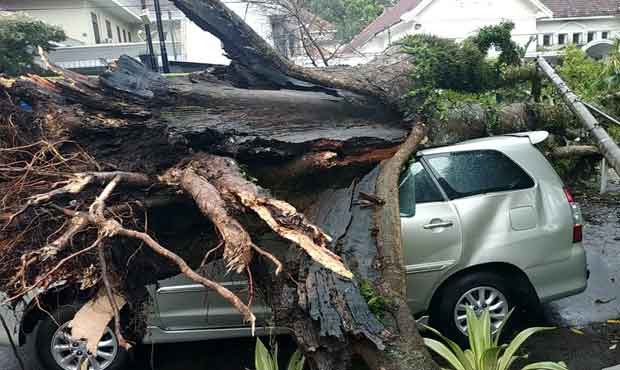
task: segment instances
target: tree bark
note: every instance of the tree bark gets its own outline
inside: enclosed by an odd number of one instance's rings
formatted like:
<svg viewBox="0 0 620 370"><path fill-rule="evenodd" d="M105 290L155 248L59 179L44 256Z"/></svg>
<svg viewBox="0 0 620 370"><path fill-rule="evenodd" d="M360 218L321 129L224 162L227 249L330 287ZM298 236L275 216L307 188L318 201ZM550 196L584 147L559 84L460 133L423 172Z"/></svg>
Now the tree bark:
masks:
<svg viewBox="0 0 620 370"><path fill-rule="evenodd" d="M358 355L374 369L436 369L422 342L406 303L397 186L400 169L426 135L420 124L413 128L398 109L400 98L409 86L409 58L395 52L376 64L357 68L310 70L292 64L280 56L219 0L174 0L177 5L193 22L220 37L234 64L229 67L214 67L211 72L169 79L146 70L141 64L125 56L96 80L46 65L62 77L54 82L31 76L16 80L0 79L1 92L12 100L3 102L0 122L7 125L17 108L11 102L21 100L34 109L17 122L20 137L33 130L32 151L25 156L38 164L34 173L30 167L11 167L25 160L0 156L2 170L16 172L0 185L12 198L4 212L12 215L1 231L3 240L13 240L5 255L25 259L19 268L0 272L1 277L15 275L22 277L21 291L59 279L80 280L89 256L82 248L96 235L80 223L67 229L57 213L44 213L37 229L30 229L26 221L45 207L77 220L85 220L109 241L112 250L138 251L140 241L165 260L171 275L179 271L225 296L252 323L250 306L196 271L222 238L222 256L231 270L258 269L256 255L264 256L276 272L285 269L274 284L271 268L263 275L261 288L271 292L276 323L294 328L298 342L314 369L346 369ZM137 217L129 202L179 192L194 202L178 204L188 224L199 223L201 232L187 234L188 226L166 225L165 216ZM50 269L37 247L38 236L65 230L75 241L58 255L63 258ZM360 287L370 284L390 302L383 313L372 312ZM103 187L110 206L100 205L95 217L81 209L92 200L94 187ZM264 234L288 247L284 257L260 237ZM97 173L101 181L75 182L75 173ZM68 177L67 187L49 197L49 188ZM134 187L121 174L144 174ZM255 174L261 183L272 185L273 195L251 181ZM106 266L120 276L128 276L119 263ZM212 239L208 250L200 249L186 258L206 238ZM129 210L121 215L110 211L114 206ZM67 260L76 252L81 260ZM35 187L23 187L24 178ZM287 175L286 182L273 177Z"/></svg>

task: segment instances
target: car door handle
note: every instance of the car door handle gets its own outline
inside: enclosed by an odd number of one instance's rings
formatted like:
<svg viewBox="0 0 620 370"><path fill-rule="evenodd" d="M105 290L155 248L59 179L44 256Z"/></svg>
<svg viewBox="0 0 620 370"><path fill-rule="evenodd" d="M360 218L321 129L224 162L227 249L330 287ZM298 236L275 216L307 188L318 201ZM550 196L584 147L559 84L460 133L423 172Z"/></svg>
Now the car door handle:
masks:
<svg viewBox="0 0 620 370"><path fill-rule="evenodd" d="M452 221L440 221L442 222L431 223L424 225L423 228L427 230L430 230L438 228L444 228L451 227L454 225Z"/></svg>

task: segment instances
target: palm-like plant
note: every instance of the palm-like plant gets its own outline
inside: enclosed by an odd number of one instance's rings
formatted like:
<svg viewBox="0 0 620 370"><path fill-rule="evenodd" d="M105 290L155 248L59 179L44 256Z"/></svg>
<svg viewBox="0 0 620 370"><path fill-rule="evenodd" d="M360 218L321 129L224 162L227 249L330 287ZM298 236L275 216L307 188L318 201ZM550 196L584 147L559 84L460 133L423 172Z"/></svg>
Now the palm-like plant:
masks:
<svg viewBox="0 0 620 370"><path fill-rule="evenodd" d="M470 349L462 350L456 343L445 337L434 328L426 327L432 332L442 339L446 344L430 338L423 338L426 346L447 361L454 370L509 370L513 363L521 357L516 355L518 349L531 335L554 328L535 327L527 329L519 333L510 344L499 345L499 340L503 326L509 320L512 310L494 335L492 332L490 314L487 309L479 316L468 306L467 311L467 326ZM540 362L525 366L520 370L569 370L563 362Z"/></svg>
<svg viewBox="0 0 620 370"><path fill-rule="evenodd" d="M255 353L255 366L256 370L279 370L278 361L278 352L277 343L274 347L273 352L270 353L260 339L257 338ZM298 349L292 356L288 363L287 370L304 370L305 358Z"/></svg>

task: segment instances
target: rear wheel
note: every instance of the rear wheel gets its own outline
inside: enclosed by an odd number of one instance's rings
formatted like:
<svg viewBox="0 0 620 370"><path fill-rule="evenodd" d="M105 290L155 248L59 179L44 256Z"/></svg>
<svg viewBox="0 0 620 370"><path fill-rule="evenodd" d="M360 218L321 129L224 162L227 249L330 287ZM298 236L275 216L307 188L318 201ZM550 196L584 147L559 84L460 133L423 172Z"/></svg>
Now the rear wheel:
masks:
<svg viewBox="0 0 620 370"><path fill-rule="evenodd" d="M50 318L48 314L41 320L33 331L29 340L34 340L36 353L42 365L48 370L81 370L84 363L88 363L88 370L98 369L103 370L122 370L128 363L129 357L127 351L119 346L114 330L110 327L107 328L101 340L98 344L97 353L89 354L84 342L73 339L70 335L69 323L80 307L75 305L66 305L55 310ZM93 366L93 361L97 363L98 367Z"/></svg>
<svg viewBox="0 0 620 370"><path fill-rule="evenodd" d="M512 287L511 282L498 274L487 272L475 272L447 283L447 284L440 292L431 316L431 326L437 329L443 334L464 346L468 346L466 311L466 307L471 307L477 314L481 314L485 309L489 309L491 316L491 326L494 334L505 320L510 310L516 307L515 312L507 324L506 328L513 327L518 324L520 318L518 305L515 291ZM527 302L527 298L520 301Z"/></svg>

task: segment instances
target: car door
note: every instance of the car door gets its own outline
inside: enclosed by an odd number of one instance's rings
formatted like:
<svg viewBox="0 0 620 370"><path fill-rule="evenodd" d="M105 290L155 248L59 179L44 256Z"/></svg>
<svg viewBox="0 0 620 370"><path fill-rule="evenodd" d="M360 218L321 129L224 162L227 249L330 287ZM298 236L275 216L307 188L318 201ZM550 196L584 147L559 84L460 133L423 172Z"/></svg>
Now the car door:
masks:
<svg viewBox="0 0 620 370"><path fill-rule="evenodd" d="M184 275L178 275L172 278L160 281L156 293L157 310L159 315L159 323L166 330L193 330L211 328L222 328L241 327L246 325L240 313L227 301L215 292L206 288L200 284L195 283ZM232 272L227 272L223 259L218 259L207 264L201 271L212 280L217 282L234 293L245 302L248 302L249 283L246 276ZM257 319L257 325L263 325L270 311L264 303L259 294L255 294L254 303L251 308Z"/></svg>
<svg viewBox="0 0 620 370"><path fill-rule="evenodd" d="M401 217L401 226L407 278L408 299L413 313L419 313L425 311L434 290L444 274L459 261L462 250L461 221L454 205L449 202L426 166L421 159L410 165L401 178L400 191Z"/></svg>
<svg viewBox="0 0 620 370"><path fill-rule="evenodd" d="M159 325L165 330L181 330L202 329L208 327L207 304L208 293L205 287L192 281L184 275L179 275L165 280L160 281L155 291L155 296L156 308L159 318Z"/></svg>
<svg viewBox="0 0 620 370"><path fill-rule="evenodd" d="M217 293L213 292L209 292L207 303L207 311L209 328L239 328L247 325L243 320L242 316L230 303ZM250 284L246 275L233 272L227 272L224 261L220 259L210 263L207 267L208 271L208 276L215 280L238 296L244 302L249 302ZM265 326L265 319L270 311L264 303L262 295L255 291L253 294L253 301L251 309L257 320L256 326Z"/></svg>
<svg viewBox="0 0 620 370"><path fill-rule="evenodd" d="M484 149L463 151L425 156L425 161L433 171L434 176L441 185L442 189L457 209L462 220L463 240L463 261L471 265L492 262L506 262L525 269L533 253L540 253L544 246L538 243L547 241L539 229L540 218L535 180L521 167L504 153L497 150Z"/></svg>

